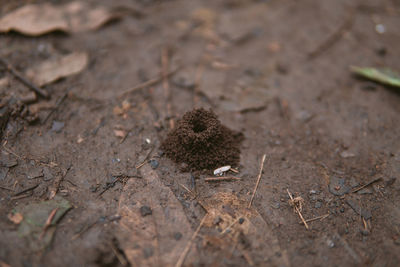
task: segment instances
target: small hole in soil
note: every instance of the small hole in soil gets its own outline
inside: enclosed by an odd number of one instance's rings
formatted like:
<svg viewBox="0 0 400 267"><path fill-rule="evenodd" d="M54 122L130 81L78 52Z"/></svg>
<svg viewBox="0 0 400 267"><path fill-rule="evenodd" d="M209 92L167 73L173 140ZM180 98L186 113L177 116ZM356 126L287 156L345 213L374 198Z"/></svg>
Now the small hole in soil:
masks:
<svg viewBox="0 0 400 267"><path fill-rule="evenodd" d="M193 129L194 133L200 133L206 130L207 127L206 126L202 121L195 121L193 124Z"/></svg>

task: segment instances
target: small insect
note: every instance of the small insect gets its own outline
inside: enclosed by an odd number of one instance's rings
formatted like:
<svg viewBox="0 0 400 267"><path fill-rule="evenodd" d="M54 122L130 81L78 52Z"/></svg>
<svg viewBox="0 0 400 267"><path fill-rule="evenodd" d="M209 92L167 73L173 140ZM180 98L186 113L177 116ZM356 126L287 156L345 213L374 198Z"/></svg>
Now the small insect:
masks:
<svg viewBox="0 0 400 267"><path fill-rule="evenodd" d="M215 169L214 172L213 172L215 176L222 176L223 174L231 169L231 166L227 165L228 166L225 166Z"/></svg>

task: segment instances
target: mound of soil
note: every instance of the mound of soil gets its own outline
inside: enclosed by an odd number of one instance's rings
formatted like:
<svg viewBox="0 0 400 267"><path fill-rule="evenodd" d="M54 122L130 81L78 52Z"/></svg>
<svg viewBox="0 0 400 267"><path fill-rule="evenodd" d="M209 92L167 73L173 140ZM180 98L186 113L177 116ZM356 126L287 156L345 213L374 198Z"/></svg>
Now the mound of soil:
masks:
<svg viewBox="0 0 400 267"><path fill-rule="evenodd" d="M211 170L226 165L237 166L240 161L240 144L243 139L243 135L228 128L220 123L216 115L212 110L208 111L202 108L187 112L183 115L182 119L177 122L177 127L170 132L164 142L162 143L161 148L169 158L178 163L186 163L191 170Z"/></svg>

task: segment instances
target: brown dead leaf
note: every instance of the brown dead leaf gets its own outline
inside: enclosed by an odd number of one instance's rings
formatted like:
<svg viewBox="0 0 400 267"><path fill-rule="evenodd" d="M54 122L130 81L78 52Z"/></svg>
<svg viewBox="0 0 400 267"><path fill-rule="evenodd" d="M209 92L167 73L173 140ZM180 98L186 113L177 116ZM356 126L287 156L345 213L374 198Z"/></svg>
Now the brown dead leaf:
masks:
<svg viewBox="0 0 400 267"><path fill-rule="evenodd" d="M23 219L23 215L20 213L9 213L11 214L7 214L9 215L7 216L9 220L15 224L20 224Z"/></svg>
<svg viewBox="0 0 400 267"><path fill-rule="evenodd" d="M156 173L147 163L141 169L143 179L129 179L122 192L119 204L119 213L122 217L117 235L120 246L132 266L174 266L185 248L193 233L181 204L177 199L169 187L165 186ZM195 260L196 248L192 247L184 263L190 266L191 261ZM149 207L152 211L150 215L143 216L140 211L143 206Z"/></svg>
<svg viewBox="0 0 400 267"><path fill-rule="evenodd" d="M107 22L118 17L117 15L102 7L90 7L87 3L76 1L63 5L53 5L48 3L40 4L28 4L6 15L0 19L0 32L8 32L12 30L31 36L39 36L53 31L78 32L82 32L96 29L103 25Z"/></svg>
<svg viewBox="0 0 400 267"><path fill-rule="evenodd" d="M219 238L212 238L208 237L204 240L212 246L220 248L222 250L231 250L232 246L237 246L250 265L254 262L261 266L269 265L274 266L290 266L286 251L281 249L277 238L274 234L270 226L254 208L247 208L248 202L237 197L233 194L229 193L219 192L213 196L204 200L202 206L207 210L208 214L207 220L205 221L204 226L213 227L218 227L222 230ZM248 247L240 247L244 238L248 244ZM216 219L220 222L215 226ZM225 243L221 243L223 239Z"/></svg>
<svg viewBox="0 0 400 267"><path fill-rule="evenodd" d="M87 66L88 62L88 54L81 52L75 52L70 54L43 62L40 64L26 71L26 76L39 86L42 86L53 82L61 78L76 74L80 72Z"/></svg>

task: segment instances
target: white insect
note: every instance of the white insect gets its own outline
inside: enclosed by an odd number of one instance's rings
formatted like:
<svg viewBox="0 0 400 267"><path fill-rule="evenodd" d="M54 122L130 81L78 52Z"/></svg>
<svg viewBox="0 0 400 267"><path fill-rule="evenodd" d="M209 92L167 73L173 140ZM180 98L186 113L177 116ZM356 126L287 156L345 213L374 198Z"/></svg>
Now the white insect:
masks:
<svg viewBox="0 0 400 267"><path fill-rule="evenodd" d="M231 169L231 166L227 165L228 166L225 166L215 169L214 172L213 172L215 176L222 176L223 174Z"/></svg>

